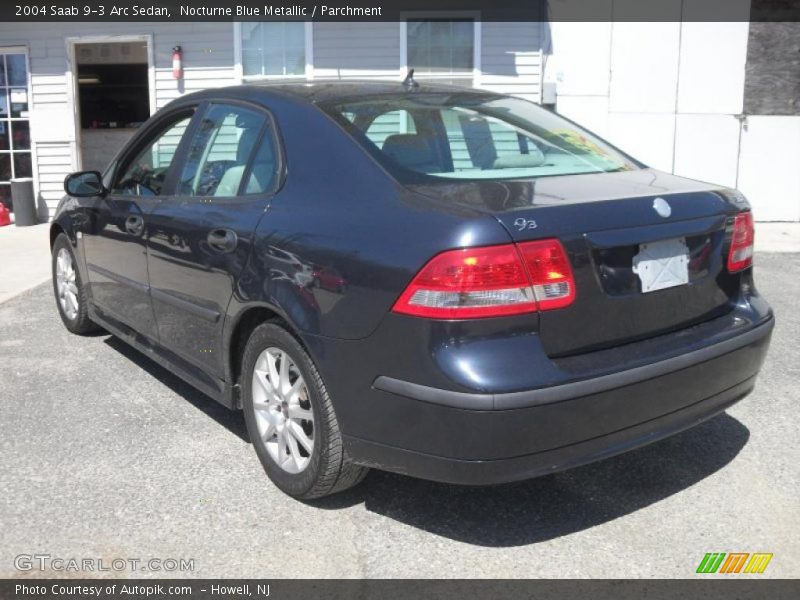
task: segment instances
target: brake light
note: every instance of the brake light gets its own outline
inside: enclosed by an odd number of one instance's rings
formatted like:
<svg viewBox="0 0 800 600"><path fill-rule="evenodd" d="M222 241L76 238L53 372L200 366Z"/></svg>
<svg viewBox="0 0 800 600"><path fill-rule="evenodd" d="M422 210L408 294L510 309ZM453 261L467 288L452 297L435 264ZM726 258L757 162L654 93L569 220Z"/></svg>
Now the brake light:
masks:
<svg viewBox="0 0 800 600"><path fill-rule="evenodd" d="M728 270L733 273L744 269L751 266L752 262L754 247L754 225L752 213L748 211L736 215L734 222L732 239L728 257Z"/></svg>
<svg viewBox="0 0 800 600"><path fill-rule="evenodd" d="M455 250L445 252L431 259L415 277L394 305L393 312L414 316L442 319L484 318L513 315L565 306L574 300L574 283L570 266L563 248L558 240L543 240L537 242Z"/></svg>
<svg viewBox="0 0 800 600"><path fill-rule="evenodd" d="M518 245L520 251L531 279L532 286L539 310L546 310L565 307L572 303L575 298L575 285L570 264L561 243L555 239L549 239L523 243Z"/></svg>

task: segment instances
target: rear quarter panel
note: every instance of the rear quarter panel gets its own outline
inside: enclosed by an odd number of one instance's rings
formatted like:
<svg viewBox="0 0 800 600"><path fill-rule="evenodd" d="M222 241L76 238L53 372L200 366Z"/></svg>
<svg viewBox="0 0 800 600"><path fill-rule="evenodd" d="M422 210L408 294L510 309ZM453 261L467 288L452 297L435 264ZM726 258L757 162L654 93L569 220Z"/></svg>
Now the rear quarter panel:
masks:
<svg viewBox="0 0 800 600"><path fill-rule="evenodd" d="M431 256L449 248L506 243L511 239L498 221L481 211L418 195L400 186L332 120L313 105L275 98L265 102L276 117L286 156L287 174L283 188L276 194L259 225L252 254L240 278L228 317L233 319L250 305L257 304L276 308L302 336L322 336L344 339L361 339L373 332L413 276Z"/></svg>

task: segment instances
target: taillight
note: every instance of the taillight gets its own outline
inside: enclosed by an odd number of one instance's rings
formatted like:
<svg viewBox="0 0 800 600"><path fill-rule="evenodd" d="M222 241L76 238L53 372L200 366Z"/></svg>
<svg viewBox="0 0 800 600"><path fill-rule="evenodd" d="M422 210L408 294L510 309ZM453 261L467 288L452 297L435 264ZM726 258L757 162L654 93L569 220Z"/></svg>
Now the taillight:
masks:
<svg viewBox="0 0 800 600"><path fill-rule="evenodd" d="M748 211L736 215L734 222L732 239L728 257L728 268L729 272L736 272L744 269L752 265L752 261L754 248L754 225L752 213Z"/></svg>
<svg viewBox="0 0 800 600"><path fill-rule="evenodd" d="M401 314L440 319L459 319L507 316L566 306L574 300L574 281L566 254L558 240L543 240L535 242L447 251L431 259L415 277L394 305L393 311Z"/></svg>
<svg viewBox="0 0 800 600"><path fill-rule="evenodd" d="M554 238L523 243L518 245L520 251L531 279L532 286L539 310L546 310L565 307L573 302L575 297L575 283L567 256L560 242Z"/></svg>

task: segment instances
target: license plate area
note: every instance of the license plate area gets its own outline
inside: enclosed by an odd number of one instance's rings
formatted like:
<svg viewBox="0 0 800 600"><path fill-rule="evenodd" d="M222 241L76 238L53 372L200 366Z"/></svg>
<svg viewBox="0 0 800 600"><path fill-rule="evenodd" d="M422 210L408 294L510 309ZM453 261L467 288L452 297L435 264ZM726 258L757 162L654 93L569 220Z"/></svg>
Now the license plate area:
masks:
<svg viewBox="0 0 800 600"><path fill-rule="evenodd" d="M632 269L639 277L642 293L646 293L687 284L689 280L688 266L689 262L689 249L684 238L677 238L638 245L640 250L633 258Z"/></svg>

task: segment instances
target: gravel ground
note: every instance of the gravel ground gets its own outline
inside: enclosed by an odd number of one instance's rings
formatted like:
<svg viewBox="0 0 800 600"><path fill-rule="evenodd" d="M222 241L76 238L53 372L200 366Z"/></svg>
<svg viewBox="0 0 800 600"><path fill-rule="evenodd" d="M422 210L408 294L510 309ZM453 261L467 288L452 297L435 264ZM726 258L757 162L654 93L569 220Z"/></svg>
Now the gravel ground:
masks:
<svg viewBox="0 0 800 600"><path fill-rule="evenodd" d="M778 321L770 353L755 392L725 414L680 435L616 458L524 483L488 488L460 488L374 471L360 487L337 497L305 505L281 494L270 484L249 444L241 414L228 412L137 352L107 335L83 338L69 335L58 320L48 284L0 304L0 397L3 409L0 424L0 577L15 577L14 556L41 553L67 558L192 558L195 570L174 575L212 577L691 577L705 552L771 552L775 555L763 577L800 577L800 457L798 403L800 399L800 315L795 304L800 296L800 254L761 254L757 256L757 283L777 313ZM77 576L50 571L35 572L36 576ZM164 574L136 571L117 575L156 576Z"/></svg>

